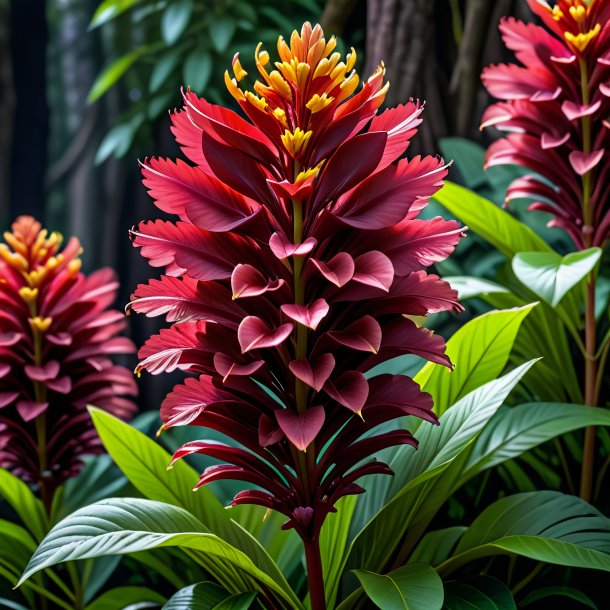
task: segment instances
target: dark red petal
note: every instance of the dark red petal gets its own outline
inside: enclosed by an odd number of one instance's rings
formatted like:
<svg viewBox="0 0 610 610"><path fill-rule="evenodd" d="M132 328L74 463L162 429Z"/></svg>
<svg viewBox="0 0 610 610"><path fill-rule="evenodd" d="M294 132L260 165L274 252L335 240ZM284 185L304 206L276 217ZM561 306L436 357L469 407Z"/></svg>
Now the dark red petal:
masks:
<svg viewBox="0 0 610 610"><path fill-rule="evenodd" d="M322 388L330 376L335 366L335 358L329 353L319 355L313 362L306 360L294 360L289 363L289 367L291 372L302 381L319 392Z"/></svg>
<svg viewBox="0 0 610 610"><path fill-rule="evenodd" d="M378 322L372 316L365 316L351 324L343 330L339 331L329 331L327 335L339 344L349 348L361 351L369 351L374 353L378 352L381 344L382 334L381 328Z"/></svg>
<svg viewBox="0 0 610 610"><path fill-rule="evenodd" d="M354 371L344 372L340 377L327 381L324 387L324 391L332 398L340 404L359 414L366 402L369 392L369 386L366 378L362 373Z"/></svg>
<svg viewBox="0 0 610 610"><path fill-rule="evenodd" d="M287 316L293 320L315 331L320 322L329 313L329 305L324 299L320 298L315 301L310 305L285 304L280 307L281 311Z"/></svg>
<svg viewBox="0 0 610 610"><path fill-rule="evenodd" d="M238 330L238 339L243 353L254 349L274 347L280 344L288 338L294 326L291 322L280 326L274 329L269 328L264 321L255 316L247 316L240 324Z"/></svg>
<svg viewBox="0 0 610 610"><path fill-rule="evenodd" d="M238 264L233 271L231 278L231 285L233 293L233 299L258 296L269 291L275 291L282 287L285 283L283 279L267 279L256 269L250 265L242 264Z"/></svg>
<svg viewBox="0 0 610 610"><path fill-rule="evenodd" d="M305 451L321 429L323 425L325 417L325 413L323 407L319 406L315 406L307 409L304 413L296 413L289 409L279 409L275 413L278 423L280 427L290 442L299 450Z"/></svg>
<svg viewBox="0 0 610 610"><path fill-rule="evenodd" d="M338 287L345 285L353 276L355 268L355 264L353 259L348 253L340 252L328 261L325 262L311 258L309 260L322 275L330 282L334 284Z"/></svg>

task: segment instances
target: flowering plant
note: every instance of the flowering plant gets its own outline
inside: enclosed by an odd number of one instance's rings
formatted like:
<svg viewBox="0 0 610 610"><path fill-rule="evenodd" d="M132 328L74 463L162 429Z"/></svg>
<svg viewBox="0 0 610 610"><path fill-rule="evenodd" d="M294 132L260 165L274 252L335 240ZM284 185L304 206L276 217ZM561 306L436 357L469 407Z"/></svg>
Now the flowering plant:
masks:
<svg viewBox="0 0 610 610"><path fill-rule="evenodd" d="M0 243L0 415L0 467L7 469L27 483L36 487L49 512L55 490L69 477L76 475L82 466L81 456L101 453L102 446L92 427L86 406L93 404L124 419L132 417L136 405L128 398L138 392L128 369L114 364L109 356L134 352L134 346L128 338L118 336L125 326L121 313L107 308L115 301L117 283L111 270L105 268L86 277L81 271L80 243L73 237L62 250L62 236L55 232L51 234L32 218L24 216L16 219L11 231L4 234L5 243Z"/></svg>
<svg viewBox="0 0 610 610"><path fill-rule="evenodd" d="M129 308L150 315L165 315L174 326L151 338L141 350L138 368L156 374L177 369L198 374L175 387L162 404L163 429L179 425L204 426L223 432L239 445L231 446L205 440L188 443L177 451L173 461L197 452L229 463L207 468L196 487L221 479L239 479L259 487L237 493L232 504L256 503L286 515L285 528L295 528L305 543L309 573L315 584L322 577L317 546L321 526L339 498L365 490L356 482L365 475L392 472L384 462L366 460L385 447L417 443L411 433L403 429L374 433L379 425L409 414L436 423L431 400L411 379L387 374L368 381L364 373L393 356L410 353L450 366L442 340L408 318L460 307L448 283L419 269L445 258L460 240L461 230L455 221L416 219L430 197L439 189L447 170L443 160L432 157L399 160L421 120L422 105L413 101L375 116L387 90L381 65L356 95L355 51L342 60L319 28L306 24L289 42L279 39L277 69L269 68L269 55L259 47L254 58L262 80L254 81L254 92L240 88L247 75L237 55L233 62L234 79L225 74L226 85L250 121L185 91L184 109L172 115L173 133L192 164L152 158L142 163L144 183L160 209L179 216L180 222L144 222L131 231L133 242L153 266L166 268L166 275L136 289ZM323 606L323 589L311 588L315 607Z"/></svg>

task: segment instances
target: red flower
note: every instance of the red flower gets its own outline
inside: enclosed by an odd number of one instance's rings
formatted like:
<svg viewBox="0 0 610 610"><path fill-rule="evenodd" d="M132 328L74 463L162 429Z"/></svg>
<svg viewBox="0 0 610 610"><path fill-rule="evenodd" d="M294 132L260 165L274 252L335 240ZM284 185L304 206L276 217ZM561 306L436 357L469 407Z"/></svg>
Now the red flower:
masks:
<svg viewBox="0 0 610 610"><path fill-rule="evenodd" d="M0 467L7 468L26 482L40 484L43 498L48 502L56 488L80 470L82 455L101 453L101 445L85 408L90 403L126 419L135 411L134 403L122 395L134 395L138 392L130 371L111 362L110 355L136 351L130 339L117 336L126 324L120 312L107 309L115 300L117 285L111 270L103 269L87 277L81 273L80 243L73 237L61 251L62 236L57 233L48 234L32 217L22 216L12 225L12 231L4 234L5 243L0 243Z"/></svg>
<svg viewBox="0 0 610 610"><path fill-rule="evenodd" d="M482 127L493 125L511 134L489 146L486 165L518 164L537 172L516 180L510 186L506 198L530 198L535 200L530 209L548 211L556 217L550 224L564 229L572 238L579 249L604 245L610 235L610 198L606 185L610 168L610 133L607 119L610 107L610 3L606 0L559 0L552 8L543 0L527 0L531 9L543 22L543 26L507 18L503 19L500 28L505 43L522 65L513 64L490 66L483 71L482 80L492 96L505 100L488 108L483 118Z"/></svg>
<svg viewBox="0 0 610 610"><path fill-rule="evenodd" d="M198 375L175 387L160 407L164 428L180 425L202 426L221 431L236 441L235 447L205 440L189 443L176 452L174 461L195 452L227 462L204 471L196 487L221 479L240 479L257 488L236 494L232 504L254 503L282 512L305 540L315 540L327 514L341 496L365 491L357 482L363 475L391 472L386 465L369 458L387 446L417 443L406 429L378 430L378 425L411 414L436 423L431 400L411 379L387 374L367 380L365 372L393 356L410 353L450 366L443 341L408 318L458 308L455 293L443 280L419 270L447 257L460 239L461 230L455 221L416 219L429 197L438 190L447 171L442 160L431 157L400 160L418 126L423 106L413 101L376 115L387 91L381 66L356 94L355 51L343 59L333 51L335 40L325 41L321 28L307 24L287 42L279 38L277 69L268 69L269 55L258 46L255 62L263 80L254 82L254 93L239 88L246 73L236 56L233 63L234 79L226 75L227 86L249 120L186 92L184 109L172 114L172 131L191 163L152 158L143 163L144 182L159 209L179 216L178 222L144 222L132 230L133 241L153 266L165 268L165 276L137 288L129 307L150 316L163 315L175 325L150 338L139 352L141 368L153 374L178 369Z"/></svg>

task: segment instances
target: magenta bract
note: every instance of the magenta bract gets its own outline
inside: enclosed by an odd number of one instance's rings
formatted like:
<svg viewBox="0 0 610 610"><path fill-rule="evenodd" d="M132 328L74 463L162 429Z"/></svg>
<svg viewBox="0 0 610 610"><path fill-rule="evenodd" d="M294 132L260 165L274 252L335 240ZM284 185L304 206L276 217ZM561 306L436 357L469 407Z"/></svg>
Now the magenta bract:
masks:
<svg viewBox="0 0 610 610"><path fill-rule="evenodd" d="M136 289L129 308L150 316L164 315L173 326L150 338L140 350L140 368L155 374L179 369L194 375L174 388L160 407L164 428L187 424L219 430L235 441L234 447L202 439L179 448L174 460L196 452L227 462L204 471L197 486L221 479L239 479L256 487L237 494L232 503L255 503L281 512L306 541L314 538L339 497L364 491L356 482L364 475L390 472L389 467L370 458L387 446L417 443L406 429L377 430L378 426L409 414L436 423L431 400L409 377L386 375L367 380L366 371L390 358L409 353L449 366L444 341L410 318L459 308L455 293L444 280L420 270L449 256L463 233L455 221L416 219L428 200L441 186L448 169L440 158L400 159L421 121L422 105L414 101L377 114L386 92L381 66L357 93L354 50L343 60L319 28L307 24L287 42L279 38L277 69L269 68L269 54L258 47L255 60L261 77L248 92L239 85L247 76L236 55L233 80L226 74L226 84L247 118L185 92L183 109L172 113L172 131L190 163L152 158L142 162L143 180L158 208L179 217L176 222L143 222L132 230L133 242L153 266L163 268L166 275Z"/></svg>

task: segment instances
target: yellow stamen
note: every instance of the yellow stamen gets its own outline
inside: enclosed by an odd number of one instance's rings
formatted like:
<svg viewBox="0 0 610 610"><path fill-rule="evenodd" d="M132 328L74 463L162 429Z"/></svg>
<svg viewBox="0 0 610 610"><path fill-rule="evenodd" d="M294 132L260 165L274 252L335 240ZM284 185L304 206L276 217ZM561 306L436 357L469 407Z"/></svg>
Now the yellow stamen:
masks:
<svg viewBox="0 0 610 610"><path fill-rule="evenodd" d="M563 14L563 13L558 5L554 5L550 10L552 15L552 18L556 21L558 21L562 19L564 15Z"/></svg>
<svg viewBox="0 0 610 610"><path fill-rule="evenodd" d="M301 128L296 128L294 132L292 133L287 129L281 137L281 139L287 151L291 157L295 158L299 156L303 153L312 135L312 131L304 132Z"/></svg>
<svg viewBox="0 0 610 610"><path fill-rule="evenodd" d="M5 240L15 251L24 256L28 256L27 255L28 250L26 244L20 240L13 234L7 231L3 235Z"/></svg>
<svg viewBox="0 0 610 610"><path fill-rule="evenodd" d="M36 316L29 319L29 323L33 331L43 333L48 330L52 323L52 318L50 317L41 318L40 316Z"/></svg>
<svg viewBox="0 0 610 610"><path fill-rule="evenodd" d="M21 297L28 305L35 302L37 299L39 292L37 288L21 287L18 292Z"/></svg>
<svg viewBox="0 0 610 610"><path fill-rule="evenodd" d="M76 275L80 270L82 266L82 261L79 259L74 259L67 265L67 269L70 274L72 275Z"/></svg>
<svg viewBox="0 0 610 610"><path fill-rule="evenodd" d="M307 102L306 106L312 114L316 113L322 110L328 106L335 98L331 96L329 97L326 92L321 95L314 94L311 99Z"/></svg>
<svg viewBox="0 0 610 610"><path fill-rule="evenodd" d="M297 176L294 183L299 184L303 182L307 179L312 176L317 175L323 162L322 162L315 167L300 172Z"/></svg>
<svg viewBox="0 0 610 610"><path fill-rule="evenodd" d="M583 52L591 41L598 35L601 30L601 26L598 22L594 28L585 33L580 33L575 35L570 32L565 32L564 35L567 41L575 47L578 51Z"/></svg>
<svg viewBox="0 0 610 610"><path fill-rule="evenodd" d="M582 5L576 6L569 6L569 12L573 19L579 22L583 21L586 17L587 11L586 7Z"/></svg>
<svg viewBox="0 0 610 610"><path fill-rule="evenodd" d="M239 60L238 54L236 54L233 59L232 66L236 81L239 82L248 75L247 71L243 69Z"/></svg>
<svg viewBox="0 0 610 610"><path fill-rule="evenodd" d="M264 110L267 106L267 102L265 99L258 96L249 91L245 91L245 99L253 105L258 107L260 110Z"/></svg>
<svg viewBox="0 0 610 610"><path fill-rule="evenodd" d="M284 126L287 126L287 123L286 114L284 110L278 107L273 110L273 114L276 119Z"/></svg>
<svg viewBox="0 0 610 610"><path fill-rule="evenodd" d="M6 244L0 242L0 256L8 265L17 270L25 272L29 266L28 261L20 254L16 252L11 252Z"/></svg>
<svg viewBox="0 0 610 610"><path fill-rule="evenodd" d="M231 95L239 102L246 100L244 94L241 90L237 85L237 81L231 78L228 71L225 71L224 78L226 87Z"/></svg>
<svg viewBox="0 0 610 610"><path fill-rule="evenodd" d="M291 90L287 82L277 70L273 70L269 75L270 85L274 91L282 97L287 100L291 100L292 97Z"/></svg>

